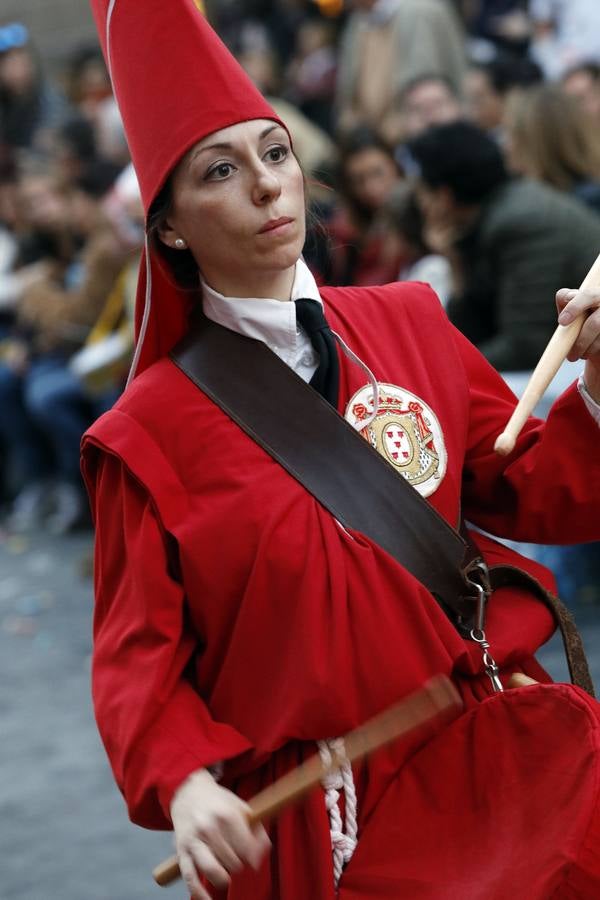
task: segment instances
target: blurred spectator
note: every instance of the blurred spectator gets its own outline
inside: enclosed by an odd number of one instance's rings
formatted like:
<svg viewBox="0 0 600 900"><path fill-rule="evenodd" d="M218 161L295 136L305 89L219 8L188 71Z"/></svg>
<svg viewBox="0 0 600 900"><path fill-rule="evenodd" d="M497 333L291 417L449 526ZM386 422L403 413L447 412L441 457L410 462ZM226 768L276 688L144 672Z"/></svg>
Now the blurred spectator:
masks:
<svg viewBox="0 0 600 900"><path fill-rule="evenodd" d="M0 340L4 339L10 332L14 321L15 309L24 292L30 284L35 282L49 270L47 262L39 259L44 256L43 241L36 248L34 240L22 240L20 235L21 223L19 196L19 175L17 167L9 153L0 162Z"/></svg>
<svg viewBox="0 0 600 900"><path fill-rule="evenodd" d="M600 131L590 127L585 114L575 99L566 95L558 85L545 84L513 96L506 107L506 152L510 168L517 173L529 176L571 194L600 212Z"/></svg>
<svg viewBox="0 0 600 900"><path fill-rule="evenodd" d="M505 107L509 97L516 91L526 88L543 80L543 74L538 65L530 60L502 55L486 63L472 63L467 73L464 86L467 118L501 142Z"/></svg>
<svg viewBox="0 0 600 900"><path fill-rule="evenodd" d="M333 109L335 90L337 59L335 44L335 30L332 23L322 19L311 17L301 24L297 33L295 53L286 71L286 95L303 113L323 130L330 133L333 128Z"/></svg>
<svg viewBox="0 0 600 900"><path fill-rule="evenodd" d="M45 77L31 45L28 30L21 23L11 23L0 28L0 143L17 148L45 149L48 130L59 124L67 113L66 101Z"/></svg>
<svg viewBox="0 0 600 900"><path fill-rule="evenodd" d="M77 524L86 513L79 477L79 443L81 434L96 415L112 402L113 396L90 397L68 366L70 356L80 347L95 324L118 277L131 253L106 220L98 202L106 188L105 173L91 170L79 183L76 189L65 189L48 177L45 185L39 177L33 187L30 179L24 183L23 192L26 202L36 201L30 215L32 226L53 237L47 271L24 290L16 308L17 330L14 338L4 341L3 362L0 366L0 433L9 452L10 460L22 487L14 502L8 522L11 528L25 529L37 524L43 513L48 512L47 524L53 531L62 532ZM50 477L54 483L50 494L47 481Z"/></svg>
<svg viewBox="0 0 600 900"><path fill-rule="evenodd" d="M408 140L412 139L432 125L444 124L459 119L462 114L462 107L459 94L451 82L443 76L430 73L426 73L412 80L405 85L400 96L400 107L402 115L404 136Z"/></svg>
<svg viewBox="0 0 600 900"><path fill-rule="evenodd" d="M124 167L98 154L96 142L96 135L93 124L84 117L70 117L57 131L52 142L52 152L54 168L66 185L73 185L91 176L96 181L102 181L97 189L101 190L103 184L108 188Z"/></svg>
<svg viewBox="0 0 600 900"><path fill-rule="evenodd" d="M330 269L322 275L331 283L363 285L384 283L395 280L403 260L399 254L388 256L385 240L385 230L379 215L393 188L403 177L390 148L370 129L362 127L350 133L341 146L338 180L340 204L328 225L330 236Z"/></svg>
<svg viewBox="0 0 600 900"><path fill-rule="evenodd" d="M587 62L572 68L565 73L562 82L563 88L567 94L577 99L587 119L588 127L600 129L600 63Z"/></svg>
<svg viewBox="0 0 600 900"><path fill-rule="evenodd" d="M84 119L91 124L94 134L94 144L97 155L122 168L129 162L129 153L117 104L112 92L111 81L101 51L97 45L80 47L72 57L67 74L68 95L80 119Z"/></svg>
<svg viewBox="0 0 600 900"><path fill-rule="evenodd" d="M82 115L91 121L95 120L97 105L112 97L112 87L109 75L100 49L96 43L80 47L72 54L66 73L67 92L70 102Z"/></svg>
<svg viewBox="0 0 600 900"><path fill-rule="evenodd" d="M600 219L577 201L549 187L530 180L509 178L498 144L470 123L457 123L433 128L412 143L412 152L421 169L417 195L427 223L428 245L447 255L452 266L453 293L447 308L451 320L473 341L496 368L507 371L530 369L536 364L557 324L554 297L558 284L579 285L597 255L600 244Z"/></svg>
<svg viewBox="0 0 600 900"><path fill-rule="evenodd" d="M14 302L15 293L13 285L6 283L12 280L12 275L18 252L18 244L14 233L17 219L16 204L17 174L16 166L12 157L8 152L0 150L0 337L2 336L8 321L6 317Z"/></svg>
<svg viewBox="0 0 600 900"><path fill-rule="evenodd" d="M290 130L296 155L306 175L310 178L318 178L322 169L330 170L337 158L337 151L334 143L327 133L320 128L289 101L278 95L279 82L274 55L268 47L263 49L250 49L239 54L239 61L265 97Z"/></svg>
<svg viewBox="0 0 600 900"><path fill-rule="evenodd" d="M527 52L532 30L531 22L527 12L528 0L475 0L462 0L461 4L467 30L476 42L470 49L476 51L478 58L492 58L498 51L520 56Z"/></svg>
<svg viewBox="0 0 600 900"><path fill-rule="evenodd" d="M600 62L600 3L596 0L530 0L530 13L534 26L534 40L532 48L532 54L542 67L548 80L561 77L566 71L579 63L586 61Z"/></svg>
<svg viewBox="0 0 600 900"><path fill-rule="evenodd" d="M143 245L145 217L138 183L133 166L129 164L116 181L112 189L103 201L102 208L108 222L112 227L118 242L134 251L119 274L93 327L80 351L69 359L69 368L93 395L112 393L125 383L133 354L135 301L137 288L139 261L139 253L135 252Z"/></svg>
<svg viewBox="0 0 600 900"><path fill-rule="evenodd" d="M459 90L464 71L464 38L459 20L447 0L353 0L351 13L340 45L337 84L338 127L343 133L360 124L368 124L392 145L402 139L403 127L399 97L405 85L422 74L433 73L446 77Z"/></svg>
<svg viewBox="0 0 600 900"><path fill-rule="evenodd" d="M394 187L382 210L382 222L384 226L385 243L389 257L403 259L404 263L397 276L397 281L421 281L429 284L446 307L450 294L452 285L450 265L448 261L443 255L432 252L426 241L424 219L417 201L413 186L407 183L400 183Z"/></svg>

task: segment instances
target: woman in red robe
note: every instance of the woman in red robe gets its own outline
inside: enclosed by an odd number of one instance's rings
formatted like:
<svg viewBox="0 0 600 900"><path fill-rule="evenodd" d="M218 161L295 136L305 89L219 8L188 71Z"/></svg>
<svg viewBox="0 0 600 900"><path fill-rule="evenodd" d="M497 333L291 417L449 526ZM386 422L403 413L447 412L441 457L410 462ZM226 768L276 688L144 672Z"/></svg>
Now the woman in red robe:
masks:
<svg viewBox="0 0 600 900"><path fill-rule="evenodd" d="M495 371L448 322L434 293L425 285L319 289L300 257L304 236L304 189L287 131L211 31L192 0L147 0L92 0L150 224L139 288L138 338L131 383L117 404L84 438L82 464L97 527L93 691L98 726L132 819L144 827L174 829L182 874L195 898L226 896L231 900L421 898L425 900L500 900L510 893L531 899L595 896L600 884L598 793L598 716L595 701L571 686L553 686L533 656L555 627L547 608L523 590L502 588L493 596L486 629L505 687L516 672L539 683L495 695L476 643L464 640L428 590L372 539L341 524L182 373L167 354L185 333L194 306L216 323L262 342L313 386L322 362L297 320L297 299L322 307L337 339L335 378L323 387L340 414L365 435L451 525L462 515L485 531L526 541L584 541L598 538L600 383L600 294L566 293L559 304L590 312L575 352L588 358L584 381L561 396L545 423L531 419L509 458L497 457L492 444L513 410L514 398ZM468 712L426 746L393 746L283 813L266 831L247 827L245 799L315 752L441 672L454 678ZM479 537L487 562L522 562L543 583L548 574L485 536ZM560 723L546 701L551 691L562 699Z"/></svg>

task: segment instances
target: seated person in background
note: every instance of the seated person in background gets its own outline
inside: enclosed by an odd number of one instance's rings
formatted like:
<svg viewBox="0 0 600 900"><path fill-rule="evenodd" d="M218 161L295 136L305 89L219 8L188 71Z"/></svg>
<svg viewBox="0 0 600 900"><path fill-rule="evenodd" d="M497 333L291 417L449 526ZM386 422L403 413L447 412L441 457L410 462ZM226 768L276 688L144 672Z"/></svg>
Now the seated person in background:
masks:
<svg viewBox="0 0 600 900"><path fill-rule="evenodd" d="M21 22L10 22L0 27L0 143L15 148L46 152L49 135L68 115L68 106L64 97L44 74L35 50L31 43L28 29Z"/></svg>
<svg viewBox="0 0 600 900"><path fill-rule="evenodd" d="M600 219L578 201L536 181L509 177L501 152L494 140L470 123L460 122L431 129L411 144L411 151L420 168L417 194L427 225L426 234L429 245L447 256L452 266L453 290L447 309L450 319L481 351L496 368L507 371L531 369L537 362L556 326L553 285L563 282L578 287L600 250Z"/></svg>
<svg viewBox="0 0 600 900"><path fill-rule="evenodd" d="M445 307L451 290L452 279L449 261L445 256L432 252L426 241L423 216L418 204L413 187L407 183L399 183L392 191L382 210L381 216L385 234L385 243L391 258L401 256L405 261L397 276L397 281L418 281L427 283L431 286Z"/></svg>
<svg viewBox="0 0 600 900"><path fill-rule="evenodd" d="M261 92L267 97L270 104L281 117L285 119L293 136L295 151L304 171L308 178L318 177L323 166L329 170L336 160L337 154L334 142L327 133L290 101L279 95L279 79L274 54L270 48L252 48L240 53L238 57L240 63Z"/></svg>
<svg viewBox="0 0 600 900"><path fill-rule="evenodd" d="M531 59L500 55L487 63L472 63L466 75L464 85L466 116L482 129L502 143L505 105L508 99L514 92L526 88L543 80L542 70Z"/></svg>
<svg viewBox="0 0 600 900"><path fill-rule="evenodd" d="M88 179L75 190L64 191L57 185L48 184L43 203L47 211L46 227L63 250L63 256L54 258L53 265L23 292L16 309L16 333L0 369L0 431L9 456L21 463L20 477L23 490L17 495L7 525L16 530L26 530L37 525L44 510L51 509L46 525L56 533L67 531L84 518L86 509L79 472L79 444L82 433L92 420L115 399L115 395L90 398L76 377L69 369L69 359L82 345L98 317L115 282L132 252L117 237L100 212L99 199L107 186L102 180L96 184L88 172ZM41 448L50 448L50 458ZM51 478L52 490L47 489Z"/></svg>
<svg viewBox="0 0 600 900"><path fill-rule="evenodd" d="M349 134L341 146L337 185L340 202L327 225L330 236L330 255L327 271L321 273L325 279L334 284L368 285L385 283L396 279L402 260L400 256L394 255L390 258L384 250L384 229L378 215L394 187L404 178L390 148L368 127L360 127Z"/></svg>
<svg viewBox="0 0 600 900"><path fill-rule="evenodd" d="M579 104L556 85L543 84L514 95L507 104L505 120L507 162L512 171L530 177L573 195L600 213L600 130L592 128Z"/></svg>
<svg viewBox="0 0 600 900"><path fill-rule="evenodd" d="M389 143L396 144L402 137L402 118L399 106L400 93L408 83L422 74L436 72L447 78L458 88L463 78L465 63L464 36L459 19L449 2L437 0L403 0L397 3L386 0L354 0L342 38L338 60L337 90L338 128L341 133L346 133L362 123L370 125Z"/></svg>
<svg viewBox="0 0 600 900"><path fill-rule="evenodd" d="M565 71L580 62L590 60L600 60L600 4L595 0L529 0L529 14L533 24L533 39L531 49L532 55L542 67L546 78L551 80L561 77Z"/></svg>
<svg viewBox="0 0 600 900"><path fill-rule="evenodd" d="M337 54L335 40L335 28L332 21L317 17L310 17L301 23L296 34L295 50L286 72L287 98L323 130L331 132L333 124L332 120L337 62Z"/></svg>
<svg viewBox="0 0 600 900"><path fill-rule="evenodd" d="M464 15L468 32L475 44L484 52L491 52L495 49L520 57L527 52L531 34L531 23L527 12L528 0L483 0L477 3L470 0L458 0Z"/></svg>
<svg viewBox="0 0 600 900"><path fill-rule="evenodd" d="M590 62L578 65L567 71L562 80L563 91L578 101L587 118L589 127L600 128L600 63Z"/></svg>
<svg viewBox="0 0 600 900"><path fill-rule="evenodd" d="M435 125L444 124L462 118L462 106L461 99L457 90L448 78L434 73L426 73L410 81L403 89L400 99L400 105L403 121L403 132L405 139L412 139L429 127Z"/></svg>

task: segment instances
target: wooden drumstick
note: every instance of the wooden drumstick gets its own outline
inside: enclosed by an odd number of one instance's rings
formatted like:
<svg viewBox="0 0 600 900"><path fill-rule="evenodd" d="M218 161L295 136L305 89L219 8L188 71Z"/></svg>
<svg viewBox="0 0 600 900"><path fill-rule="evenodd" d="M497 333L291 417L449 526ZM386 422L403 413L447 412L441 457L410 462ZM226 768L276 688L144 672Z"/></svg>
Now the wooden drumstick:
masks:
<svg viewBox="0 0 600 900"><path fill-rule="evenodd" d="M587 315L585 312L567 326L558 325L542 355L505 429L495 442L494 449L500 456L508 455L514 448L517 439L525 423L564 361L577 339ZM600 288L600 256L598 256L581 285L580 289L589 288Z"/></svg>
<svg viewBox="0 0 600 900"><path fill-rule="evenodd" d="M344 739L345 753L342 759L333 754L331 764L324 767L318 753L259 793L249 802L250 810L248 818L251 825L271 819L285 807L296 801L310 790L318 786L324 777L339 768L343 761L356 762L371 752L425 724L443 724L455 718L462 712L463 704L459 694L447 676L436 676L421 689L384 711L350 733ZM166 886L181 876L176 855L164 861L153 870L154 880L161 886Z"/></svg>

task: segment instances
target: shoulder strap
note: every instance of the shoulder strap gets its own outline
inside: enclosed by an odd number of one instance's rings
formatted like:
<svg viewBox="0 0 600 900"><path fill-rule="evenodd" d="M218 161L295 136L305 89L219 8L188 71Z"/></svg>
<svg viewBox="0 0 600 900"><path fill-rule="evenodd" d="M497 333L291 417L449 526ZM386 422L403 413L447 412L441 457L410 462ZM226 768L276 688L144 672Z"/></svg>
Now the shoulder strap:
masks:
<svg viewBox="0 0 600 900"><path fill-rule="evenodd" d="M344 526L358 530L380 545L456 614L466 613L460 602L469 592L463 569L466 545L462 538L335 409L262 343L245 337L205 319L172 351L171 358L188 377L257 443L276 460L319 501Z"/></svg>

